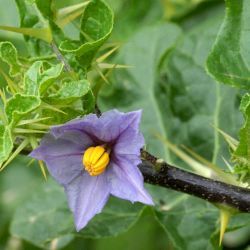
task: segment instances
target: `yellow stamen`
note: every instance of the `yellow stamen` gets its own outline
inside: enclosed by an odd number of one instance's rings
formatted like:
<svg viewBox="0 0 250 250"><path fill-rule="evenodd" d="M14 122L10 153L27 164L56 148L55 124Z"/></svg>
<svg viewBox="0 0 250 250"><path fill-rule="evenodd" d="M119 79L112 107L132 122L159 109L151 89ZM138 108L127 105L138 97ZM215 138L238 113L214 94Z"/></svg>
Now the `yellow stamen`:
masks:
<svg viewBox="0 0 250 250"><path fill-rule="evenodd" d="M98 146L94 147L90 147L84 152L83 159L82 161L86 171L88 171L91 176L96 176L104 172L109 163L110 159L109 158L109 151L107 150L102 146Z"/></svg>

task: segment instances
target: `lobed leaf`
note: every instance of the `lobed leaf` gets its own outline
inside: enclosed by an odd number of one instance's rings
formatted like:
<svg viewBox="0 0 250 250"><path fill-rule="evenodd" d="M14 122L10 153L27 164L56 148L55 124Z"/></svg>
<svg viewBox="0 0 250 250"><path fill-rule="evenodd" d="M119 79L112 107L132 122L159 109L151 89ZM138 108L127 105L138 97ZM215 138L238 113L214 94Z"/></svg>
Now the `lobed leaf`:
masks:
<svg viewBox="0 0 250 250"><path fill-rule="evenodd" d="M78 81L70 81L64 82L64 83L60 89L58 90L56 94L52 94L47 97L43 98L44 101L49 103L52 104L64 104L66 105L71 103L81 98L87 94L91 90L89 82L86 80L80 80Z"/></svg>
<svg viewBox="0 0 250 250"><path fill-rule="evenodd" d="M24 93L28 95L39 96L39 76L41 69L43 63L40 61L36 61L36 62L31 65L31 66L27 71L24 76Z"/></svg>
<svg viewBox="0 0 250 250"><path fill-rule="evenodd" d="M106 3L100 0L92 0L86 7L83 14L81 22L80 33L80 41L76 41L68 40L61 43L60 48L63 52L72 53L77 56L79 62L81 63L82 67L88 67L92 61L94 56L99 48L100 48L109 37L113 28L113 12Z"/></svg>
<svg viewBox="0 0 250 250"><path fill-rule="evenodd" d="M51 66L47 69L43 69L43 65L44 65L42 61L35 61L25 74L24 79L24 92L26 95L30 95L39 96L43 94L57 79L61 74L63 70L63 64L59 64L52 66Z"/></svg>
<svg viewBox="0 0 250 250"><path fill-rule="evenodd" d="M7 101L5 109L8 119L9 123L11 126L12 127L21 119L40 106L41 102L40 99L34 96L19 94L15 94L14 96Z"/></svg>
<svg viewBox="0 0 250 250"><path fill-rule="evenodd" d="M9 75L11 76L15 76L21 73L21 65L19 61L18 60L17 50L16 49L12 43L7 41L5 42L0 42L0 57L2 61L6 62L9 66L10 67L9 71Z"/></svg>
<svg viewBox="0 0 250 250"><path fill-rule="evenodd" d="M249 29L250 15L248 14L250 10L250 0L241 0L237 1L233 0L226 0L226 15L223 23L212 50L207 60L207 68L210 74L218 81L222 83L230 85L236 87L246 89L250 89L250 67L249 69L250 61L250 50L249 46L250 34Z"/></svg>

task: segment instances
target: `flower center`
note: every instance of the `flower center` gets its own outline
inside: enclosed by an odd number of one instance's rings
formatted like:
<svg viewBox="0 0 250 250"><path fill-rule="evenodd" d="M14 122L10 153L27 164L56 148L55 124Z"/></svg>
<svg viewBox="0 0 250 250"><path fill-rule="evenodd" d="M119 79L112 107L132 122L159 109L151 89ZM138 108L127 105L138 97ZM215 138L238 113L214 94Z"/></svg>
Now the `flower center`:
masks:
<svg viewBox="0 0 250 250"><path fill-rule="evenodd" d="M82 161L86 171L92 176L96 176L104 172L110 160L109 156L110 150L106 150L104 146L97 146L95 147L90 147L84 152Z"/></svg>

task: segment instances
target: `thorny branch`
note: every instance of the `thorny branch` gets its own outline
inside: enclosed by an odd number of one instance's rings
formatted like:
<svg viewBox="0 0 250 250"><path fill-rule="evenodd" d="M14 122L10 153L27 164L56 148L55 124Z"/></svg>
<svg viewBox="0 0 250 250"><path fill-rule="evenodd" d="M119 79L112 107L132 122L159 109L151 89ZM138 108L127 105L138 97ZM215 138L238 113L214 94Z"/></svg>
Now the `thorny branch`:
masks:
<svg viewBox="0 0 250 250"><path fill-rule="evenodd" d="M159 162L157 158L145 151L142 151L141 154L143 162L138 166L144 177L144 181L153 185L157 185L175 190L195 196L213 203L217 203L227 205L238 210L242 212L250 212L250 190L246 188L239 187L203 177L180 169L161 161Z"/></svg>

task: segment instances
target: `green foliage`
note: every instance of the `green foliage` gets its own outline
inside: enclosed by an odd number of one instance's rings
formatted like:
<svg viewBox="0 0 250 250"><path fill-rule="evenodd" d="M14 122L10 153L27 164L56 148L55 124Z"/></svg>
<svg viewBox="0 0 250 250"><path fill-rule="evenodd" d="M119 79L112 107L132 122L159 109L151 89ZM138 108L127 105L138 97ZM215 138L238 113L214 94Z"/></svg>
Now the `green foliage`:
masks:
<svg viewBox="0 0 250 250"><path fill-rule="evenodd" d="M239 133L240 141L238 146L234 152L233 155L233 159L236 163L235 169L236 173L239 173L243 179L249 180L250 176L250 96L247 92L243 97L241 101L240 109L244 116L245 120L245 122Z"/></svg>
<svg viewBox="0 0 250 250"><path fill-rule="evenodd" d="M232 86L249 90L250 85L249 74L249 67L250 59L249 55L250 51L249 46L249 39L248 24L250 20L249 12L250 0L242 0L238 1L232 0L226 0L226 15L220 31L217 38L210 55L209 56L207 62L207 66L208 70L213 77L218 81Z"/></svg>
<svg viewBox="0 0 250 250"><path fill-rule="evenodd" d="M167 138L176 143L182 143L216 163L221 162L221 153L228 154L220 134L212 128L211 124L217 127L221 127L230 133L234 133L240 122L235 103L237 99L237 91L217 84L205 73L204 66L206 57L218 31L221 19L221 14L211 20L202 22L187 32L175 48L167 42L170 38L172 42L180 36L180 30L175 26L163 24L146 29L137 33L120 52L116 60L120 63L134 66L119 72L114 72L113 87L107 86L102 93L103 106L106 110L114 106L124 110L143 109L142 128L147 141L147 150L169 161L170 157L163 142L156 137ZM200 37L201 30L206 30L205 34ZM196 44L200 44L199 49L196 48Z"/></svg>
<svg viewBox="0 0 250 250"><path fill-rule="evenodd" d="M43 94L47 89L48 88L59 78L62 72L63 68L63 64L58 64L54 66L51 66L47 69L43 69L43 62L41 61L35 61L37 62L33 63L24 76L24 93L28 95L32 95L39 96Z"/></svg>
<svg viewBox="0 0 250 250"><path fill-rule="evenodd" d="M113 12L106 3L100 0L92 0L87 6L84 12L81 20L80 33L80 41L76 42L69 40L62 42L60 48L63 52L74 53L82 67L89 67L97 51L105 42L109 37L113 28Z"/></svg>
<svg viewBox="0 0 250 250"><path fill-rule="evenodd" d="M221 156L228 156L228 151L223 139L211 125L222 128L234 135L241 121L237 108L238 92L235 90L217 83L207 75L204 67L206 59L220 26L222 15L219 10L219 14L210 13L213 18L200 22L189 29L183 37L179 31L177 46L166 47L167 41L159 27L163 29L164 25L159 25L144 29L135 34L119 52L116 62L133 66L120 72L115 72L112 81L112 89L109 85L102 90L101 104L103 108L108 109L114 106L124 110L144 109L142 127L146 140L146 149L163 158L177 162L174 156L169 154L166 147L164 153L164 142L157 139L156 134L161 138L166 137L176 143L183 143L214 163L222 164ZM158 218L163 225L175 249L202 249L206 247L212 234L216 234L216 244L213 239L209 242L210 248L218 249L218 233L215 219L218 215L217 210L196 199L186 197L180 200L176 193L172 196L173 204L177 203L172 212L168 210L157 213ZM165 190L159 197L169 197L172 193ZM165 50L161 48L161 41L165 43ZM166 201L166 206L171 203L171 199ZM201 32L206 31L201 37ZM173 32L170 37L174 38ZM161 191L157 189L156 193Z"/></svg>
<svg viewBox="0 0 250 250"><path fill-rule="evenodd" d="M37 191L35 195L26 203L17 210L13 219L11 227L11 233L16 236L20 237L26 240L30 241L34 244L41 247L49 247L49 246L53 240L59 240L59 245L63 246L69 242L73 237L73 219L69 212L67 208L65 196L62 191L60 187L53 182L48 182L43 184L43 188L41 191Z"/></svg>
<svg viewBox="0 0 250 250"><path fill-rule="evenodd" d="M44 124L53 126L55 124L62 124L77 117L81 116L86 112L84 111L73 108L67 107L59 109L61 110L54 109L49 106L48 108L42 110L42 115L43 117L47 117L49 118L44 121Z"/></svg>
<svg viewBox="0 0 250 250"><path fill-rule="evenodd" d="M16 4L18 8L20 21L20 27L24 28L43 28L48 27L48 22L45 21L37 10L36 4L25 0L15 0ZM27 47L29 51L29 53L33 56L38 56L42 55L43 56L51 53L50 50L49 45L47 44L43 41L33 37L28 36L24 36L28 46ZM46 37L52 36L49 30L47 32L43 32L43 36Z"/></svg>
<svg viewBox="0 0 250 250"><path fill-rule="evenodd" d="M19 94L15 94L12 98L9 99L6 105L5 111L8 118L8 121L9 123L12 127L16 125L18 121L19 121L23 118L27 117L27 115L37 108L38 108L41 102L36 96L32 96Z"/></svg>
<svg viewBox="0 0 250 250"><path fill-rule="evenodd" d="M26 240L31 242L37 246L49 248L55 241L59 241L57 244L58 249L69 243L75 235L72 215L67 207L65 195L62 189L54 182L50 181L42 185L42 186L31 199L18 209L16 212L11 225L11 233ZM79 237L98 238L117 235L127 230L136 222L142 211L143 207L139 204L135 205L125 201L121 201L117 199L111 199L102 213L96 216L82 232L78 235Z"/></svg>
<svg viewBox="0 0 250 250"><path fill-rule="evenodd" d="M1 164L13 158L16 154L11 155L13 147L13 141L20 140L20 136L27 148L35 147L34 142L44 133L48 130L49 126L62 123L79 116L92 112L95 105L95 99L89 83L87 79L82 79L93 60L95 55L100 47L107 39L112 31L113 23L113 14L110 8L103 2L98 0L90 2L86 7L81 20L80 52L74 53L64 51L63 56L58 49L56 44L60 44L65 38L61 29L56 25L57 17L53 1L34 1L16 0L20 16L20 30L13 28L13 29L26 35L25 39L30 50L30 54L33 58L22 59L22 65L16 49L12 43L8 42L0 42L0 56L1 60L9 65L9 76L4 72L2 72L8 85L6 89L9 93L2 92L1 96L3 100L4 110L1 115L2 123L7 123L5 128L1 129L1 136L0 147L3 149L1 153ZM73 64L78 60L85 60L85 63L78 64L76 68L80 72L74 72L70 67L66 61L65 57L69 58L69 64ZM49 41L50 32L53 32L54 43L52 47L44 41ZM41 42L41 33L38 37L39 29L44 32L44 37L49 36ZM83 34L92 39L91 41L87 41ZM21 151L21 144L17 151ZM56 57L61 61L57 62ZM17 79L12 78L18 75ZM27 36L29 33L31 37Z"/></svg>
<svg viewBox="0 0 250 250"><path fill-rule="evenodd" d="M250 142L250 133L249 135L250 127L250 95L248 94L247 94L243 96L241 103L240 110L241 110L243 114L245 119L245 123L243 127L240 131L240 142L237 148L234 153L234 156L237 158L245 158L246 162L250 166Z"/></svg>
<svg viewBox="0 0 250 250"><path fill-rule="evenodd" d="M0 42L0 56L1 60L2 60L8 64L10 68L9 72L10 76L14 76L20 73L22 69L21 68L20 62L18 60L17 55L17 51L15 47L9 42Z"/></svg>
<svg viewBox="0 0 250 250"><path fill-rule="evenodd" d="M109 0L109 1L113 9L116 7L117 8L115 18L114 26L114 30L112 33L112 37L114 40L123 41L133 34L139 29L152 24L160 19L163 19L163 10L162 5L160 1L145 0L143 1L131 0L121 1L113 0Z"/></svg>
<svg viewBox="0 0 250 250"><path fill-rule="evenodd" d="M65 82L60 88L57 93L50 95L46 98L43 99L48 103L53 104L69 104L76 101L80 99L84 96L89 92L91 91L89 83L87 80L81 80L79 81L73 81Z"/></svg>
<svg viewBox="0 0 250 250"><path fill-rule="evenodd" d="M92 91L89 91L84 97L84 99L82 99L82 107L86 114L93 112L93 111L95 108L95 98Z"/></svg>
<svg viewBox="0 0 250 250"><path fill-rule="evenodd" d="M1 248L3 240L8 240L6 233L6 229L8 230L10 220L13 216L13 214L17 207L30 197L32 193L40 184L42 179L39 171L35 163L30 164L30 168L26 166L30 161L27 157L23 157L19 156L11 165L8 171L1 172L0 179L0 242ZM29 171L31 166L33 171Z"/></svg>
<svg viewBox="0 0 250 250"><path fill-rule="evenodd" d="M221 166L225 165L221 157L229 157L228 149L223 138L215 128L220 128L232 135L236 135L241 122L241 117L238 111L237 100L238 102L238 91L227 86L216 83L212 78L208 76L204 68L207 57L220 27L222 17L222 13L219 8L218 14L212 10L208 16L211 17L200 22L192 27L186 32L185 36L173 52L162 65L158 85L157 95L159 96L158 101L162 114L166 114L164 119L166 126L169 140L177 144L183 144L211 161ZM200 35L204 30L206 31L202 36Z"/></svg>
<svg viewBox="0 0 250 250"><path fill-rule="evenodd" d="M8 95L4 95L3 91L1 97L2 97L4 106L4 111L1 117L2 123L6 123L7 127L2 125L0 146L2 150L1 155L1 165L10 157L13 147L13 142L20 136L20 132L26 133L20 137L28 140L31 146L34 147L34 138L40 138L40 134L46 132L49 127L46 125L53 125L62 123L70 120L78 116L91 112L94 108L94 97L89 83L86 79L76 80L70 72L63 74L64 64L62 63L53 64L48 62L47 59L43 60L39 59L32 63L28 62L26 64L27 70L23 73L23 69L18 72L19 76L16 80L12 80L13 72L14 67L17 74L17 66L21 67L18 61L17 53L15 47L9 42L1 43L1 52L2 60L6 62L10 65L10 75L6 78L8 85Z"/></svg>
<svg viewBox="0 0 250 250"><path fill-rule="evenodd" d="M197 7L200 3L205 2L205 0L163 0L164 12L165 12L164 15L166 19L175 19L180 18L186 15ZM214 1L212 0L206 0L207 1Z"/></svg>
<svg viewBox="0 0 250 250"><path fill-rule="evenodd" d="M250 83L249 80L249 48L248 43L249 39L248 24L249 14L248 16L249 1L240 1L226 0L226 15L221 28L207 62L207 66L208 70L217 81L239 88L249 90ZM249 121L249 95L248 93L242 97L240 109L244 116L245 122L239 133L240 141L238 146L233 155L233 160L235 163L235 172L240 174L242 180L245 179L245 180L249 179L250 168L249 137L250 132Z"/></svg>
<svg viewBox="0 0 250 250"><path fill-rule="evenodd" d="M35 2L38 8L44 17L49 20L52 20L54 15L55 15L53 8L53 4L54 0L36 0L33 2Z"/></svg>
<svg viewBox="0 0 250 250"><path fill-rule="evenodd" d="M196 198L183 194L179 194L173 191L168 191L166 196L166 189L150 186L150 190L156 204L156 217L160 224L162 225L168 236L174 249L180 250L185 249L189 250L196 249L212 248L212 243L210 239L211 234L217 229L216 220L218 216L218 211L216 208L209 204ZM218 245L215 249L219 249Z"/></svg>
<svg viewBox="0 0 250 250"><path fill-rule="evenodd" d="M205 67L206 59L208 72L218 81L240 88L248 89L249 81L249 57L248 38L249 0L227 0L226 18L219 32L223 14L221 6L215 0L207 1L204 10L201 4L202 0L161 1L108 0L112 7L116 6L117 12L115 26L113 11L103 0L91 0L83 5L68 6L78 1L28 0L15 0L20 13L20 28L30 28L30 36L23 32L28 53L26 57L20 55L20 51L9 41L0 42L0 60L10 68L3 67L0 72L7 85L0 93L2 101L0 105L0 166L5 164L17 154L18 150L30 150L35 147L50 125L57 125L94 111L97 97L102 110L116 108L127 111L143 108L143 118L141 126L145 136L147 150L164 159L186 167L171 153L164 141L164 137L176 144L184 144L215 164L224 166L222 158L230 159L227 148L215 126L235 136L242 120L238 111L240 99L239 91L218 83L207 75ZM106 206L103 212L95 217L79 234L75 232L72 215L68 208L63 190L51 180L45 183L34 172L34 168L27 168L28 159L17 159L13 164L14 169L8 169L0 175L0 236L9 235L4 229L11 219L10 233L20 241L26 250L25 240L38 247L45 249L69 249L78 240L82 243L79 247L86 247L89 238L96 239L107 237L114 237L128 230L137 222L142 213L151 214L166 234L165 239L168 249L219 249L218 209L212 205L198 199L162 188L147 186L152 195L156 205L153 209L112 198ZM240 132L240 140L237 148L232 154L235 165L235 172L246 178L249 178L249 147L250 97L248 93L242 98L240 109L244 116L245 122ZM238 215L233 217L228 231L249 226L249 216ZM107 59L108 64L99 59L113 51L118 46L106 43L111 36L111 42L121 41L125 43L115 56ZM64 35L65 28L77 27L80 40L74 40ZM97 84L96 72L104 79L111 84ZM114 72L108 81L107 78L116 64L122 68ZM179 21L175 23L163 21L165 13L165 18ZM100 92L91 90L96 86L102 88ZM55 9L59 5L66 5L66 9ZM12 214L18 205L15 214L11 221ZM156 242L155 249L162 248ZM48 44L53 36L53 44ZM70 15L64 16L65 10ZM0 249L3 242L0 238ZM112 37L113 24L115 29Z"/></svg>
<svg viewBox="0 0 250 250"><path fill-rule="evenodd" d="M106 109L111 107L119 107L120 109L129 110L142 109L147 111L143 113L142 128L147 141L147 149L156 154L166 159L168 158L168 151L159 141L156 137L156 133L163 135L166 133L164 121L157 102L158 97L154 93L156 85L156 77L159 63L170 50L173 49L174 45L181 34L181 31L179 27L173 24L164 23L141 30L128 42L120 52L116 61L119 63L132 66L131 68L125 69L115 75L113 87L109 86L105 89L103 100L102 104L107 106ZM130 85L125 85L123 81L127 81Z"/></svg>
<svg viewBox="0 0 250 250"><path fill-rule="evenodd" d="M11 152L13 147L13 143L11 133L10 128L3 125L0 125L0 167L4 161L6 161Z"/></svg>

